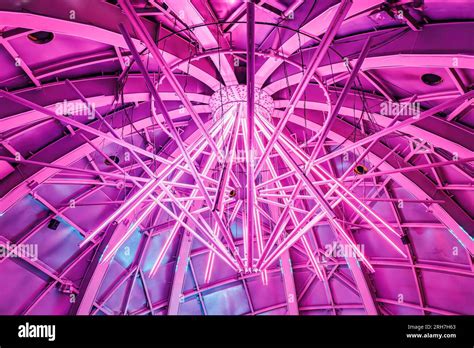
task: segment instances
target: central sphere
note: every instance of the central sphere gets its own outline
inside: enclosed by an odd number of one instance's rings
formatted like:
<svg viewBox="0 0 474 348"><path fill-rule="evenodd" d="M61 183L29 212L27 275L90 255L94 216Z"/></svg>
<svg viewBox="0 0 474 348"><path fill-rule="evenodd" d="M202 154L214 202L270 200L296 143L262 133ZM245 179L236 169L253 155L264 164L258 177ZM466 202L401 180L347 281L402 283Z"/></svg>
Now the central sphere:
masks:
<svg viewBox="0 0 474 348"><path fill-rule="evenodd" d="M244 104L244 109L246 112L247 102L247 85L236 85L234 86L225 87L216 91L211 97L209 103L214 120L215 119L232 108L233 106L237 106L240 104ZM273 100L270 95L259 88L255 87L255 112L265 118L270 119L274 108Z"/></svg>

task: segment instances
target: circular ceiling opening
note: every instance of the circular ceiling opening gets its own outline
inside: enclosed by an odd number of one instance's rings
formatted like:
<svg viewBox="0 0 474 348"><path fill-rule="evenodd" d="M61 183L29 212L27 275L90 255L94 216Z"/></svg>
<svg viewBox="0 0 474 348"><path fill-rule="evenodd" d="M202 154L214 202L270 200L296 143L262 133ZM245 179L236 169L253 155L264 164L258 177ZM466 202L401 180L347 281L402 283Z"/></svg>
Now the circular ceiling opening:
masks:
<svg viewBox="0 0 474 348"><path fill-rule="evenodd" d="M28 35L28 39L33 42L37 44L46 44L52 41L54 37L54 34L50 32L43 31L39 31Z"/></svg>
<svg viewBox="0 0 474 348"><path fill-rule="evenodd" d="M422 75L421 79L426 85L433 86L440 84L443 80L440 76L436 74L429 73L427 74Z"/></svg>

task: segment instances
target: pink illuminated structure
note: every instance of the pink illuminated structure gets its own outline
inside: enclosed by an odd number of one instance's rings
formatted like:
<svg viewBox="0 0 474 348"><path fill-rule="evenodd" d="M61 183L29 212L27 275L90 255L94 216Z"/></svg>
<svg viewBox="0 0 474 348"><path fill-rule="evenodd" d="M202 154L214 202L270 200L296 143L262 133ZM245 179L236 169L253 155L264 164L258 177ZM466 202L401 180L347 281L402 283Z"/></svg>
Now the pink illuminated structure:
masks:
<svg viewBox="0 0 474 348"><path fill-rule="evenodd" d="M0 275L3 285L0 300L0 314L141 315L348 315L439 315L474 314L473 134L474 114L474 5L469 0L458 0L455 7L442 0L407 1L359 0L313 1L291 0L219 1L215 0L21 1L0 1Z"/></svg>

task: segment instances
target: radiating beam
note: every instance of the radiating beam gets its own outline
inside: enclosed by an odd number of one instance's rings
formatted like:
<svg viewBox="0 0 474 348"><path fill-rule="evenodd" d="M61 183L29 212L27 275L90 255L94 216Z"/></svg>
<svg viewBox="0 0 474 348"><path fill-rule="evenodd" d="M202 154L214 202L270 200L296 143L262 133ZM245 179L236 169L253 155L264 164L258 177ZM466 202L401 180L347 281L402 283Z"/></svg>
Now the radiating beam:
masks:
<svg viewBox="0 0 474 348"><path fill-rule="evenodd" d="M300 99L314 74L329 48L333 40L352 4L352 0L343 0L340 5L330 24L309 64L307 69L298 85L293 93L289 103L284 112L283 115L275 129L275 132L267 143L266 148L255 168L256 174L260 170L266 158L272 150L278 138L285 127L290 117L293 113L296 105Z"/></svg>
<svg viewBox="0 0 474 348"><path fill-rule="evenodd" d="M148 180L143 178L138 177L134 177L127 174L127 175L112 173L87 169L76 168L71 166L65 166L57 164L28 160L22 158L18 159L14 158L15 157L0 156L0 160L6 161L12 163L22 163L31 165L44 167L57 169L67 171L86 174L91 175L103 176L123 180L132 181L132 179L141 182L148 182Z"/></svg>
<svg viewBox="0 0 474 348"><path fill-rule="evenodd" d="M349 257L345 257L347 263L352 274L363 303L365 310L368 315L377 315L378 313L376 303L373 296L366 279L363 271L361 268L359 263L356 258L352 256L347 256ZM340 245L347 245L343 240Z"/></svg>
<svg viewBox="0 0 474 348"><path fill-rule="evenodd" d="M470 157L464 158L449 161L432 163L424 164L413 166L383 171L380 171L368 174L364 174L363 177L367 179L387 175L398 173L404 173L412 171L417 171L423 169L427 169L440 167L459 164L471 162L474 162L474 157ZM360 178L356 176L350 176L345 179L345 181L354 181Z"/></svg>
<svg viewBox="0 0 474 348"><path fill-rule="evenodd" d="M128 239L142 220L155 209L156 206L162 206L163 199L166 194L170 197L171 201L176 203L177 199L170 195L169 191L164 189L163 184L159 183L160 179L162 182L161 173L158 178L158 184L164 192L160 193L157 198L152 194L150 195L153 201L134 223L127 232L121 239L114 248L108 250L104 257L104 263L110 259L111 259L120 246ZM183 214L187 213L186 209L177 220L177 223L174 231L176 232L178 227L181 226L188 229L191 228L185 224ZM202 152L206 146L206 144L201 144L193 155L191 160L195 160ZM161 261L160 257L164 255L166 248L163 248L159 257L152 269L152 276L156 270L157 267ZM172 180L172 183L178 181L184 173L183 171L179 171ZM102 227L108 225L110 217L93 233L98 233ZM221 245L217 241L213 241L211 237L211 243L219 249ZM171 233L166 243L170 243L175 234ZM205 233L205 227L202 226L195 220L196 225L201 227L201 228ZM229 130L230 124L223 130L225 135ZM211 127L211 135L216 131L217 127ZM218 256L225 258L229 262L226 258L227 256L225 252ZM206 167L203 175L207 175L208 168ZM120 207L122 207L130 204L130 200ZM142 187L138 182L134 182L137 186ZM196 189L194 193L195 195L200 190ZM208 160L212 163L213 159ZM122 172L124 170L119 167ZM112 216L117 213L117 210ZM156 180L149 180L152 182ZM215 155L211 155L212 158ZM192 204L192 201L188 202ZM91 236L87 237L91 239Z"/></svg>
<svg viewBox="0 0 474 348"><path fill-rule="evenodd" d="M157 62L160 69L172 87L180 98L196 125L206 138L210 146L217 155L219 154L219 150L213 140L209 135L201 119L194 109L189 99L180 84L178 80L163 57L151 36L135 12L135 11L129 0L118 0L121 7L130 21L134 29L150 51ZM131 42L127 44L130 50L132 45L135 49L134 43L130 41ZM134 58L138 64L140 60L140 56ZM122 27L124 29L123 24Z"/></svg>
<svg viewBox="0 0 474 348"><path fill-rule="evenodd" d="M129 149L153 159L157 161L169 164L170 162L169 160L160 156L153 154L146 150L105 133L67 117L59 115L52 111L46 108L29 101L14 94L0 89L0 96L8 99L16 103L20 104L49 116L59 121L73 126L83 130L91 134L98 136Z"/></svg>
<svg viewBox="0 0 474 348"><path fill-rule="evenodd" d="M276 145L276 149L280 155L290 167L297 172L299 177L304 181L306 187L315 197L317 203L314 209L321 209L323 212L317 215L308 223L309 218L314 216L315 211L310 212L300 223L293 232L300 230L304 231L298 238L298 239L308 231L313 225L321 220L323 216L327 216L329 222L333 228L336 235L341 235L346 241L352 245L354 250L368 268L372 270L373 269L368 261L347 235L338 220L332 206L325 200L324 196L317 187L314 187L302 170L296 163L294 159L289 155L280 143L279 140ZM257 267L265 268L269 266L274 259L280 255L283 250L283 245L289 242L290 238L286 238L284 243L281 243L268 259L265 260L265 255L258 260ZM260 119L257 119L257 123L259 127L263 132L267 138L271 137L270 132L259 123ZM269 249L266 250L268 253Z"/></svg>
<svg viewBox="0 0 474 348"><path fill-rule="evenodd" d="M101 258L106 249L115 245L127 231L128 227L124 224L120 224L116 226L110 226L105 233L104 237L100 243L89 265L81 282L79 293L74 304L72 306L69 313L71 315L90 315L92 307L111 261L104 263L100 263Z"/></svg>
<svg viewBox="0 0 474 348"><path fill-rule="evenodd" d="M156 273L165 255L165 254L179 230L181 224L176 223L170 232L161 250L150 271L150 277L153 277ZM211 154L208 159L206 164L203 169L203 174L207 175L207 174L211 168L215 161L215 155ZM199 191L196 187L191 193L189 197L192 200L185 202L185 209L188 210L190 209L193 203L192 199L198 194ZM185 218L184 212L181 212L179 218L180 220ZM224 137L228 133L224 129Z"/></svg>
<svg viewBox="0 0 474 348"><path fill-rule="evenodd" d="M316 174L318 178L325 180L330 180L329 186L330 190L328 193L334 192L339 196L363 219L383 238L399 253L406 258L406 254L389 238L379 229L367 215L371 216L376 220L383 224L389 231L398 237L401 235L398 233L381 218L369 207L361 201L343 185L336 179L329 174L325 169L318 165L308 168ZM282 135L281 140L278 140L277 148L280 147L284 153L286 151L280 142L285 144L290 149L304 162L308 163L306 154L300 149L286 136ZM364 213L346 197L346 195L355 200L368 214ZM291 159L287 154L285 157ZM344 193L340 192L341 189Z"/></svg>
<svg viewBox="0 0 474 348"><path fill-rule="evenodd" d="M298 181L290 197L290 200L295 199L297 194L305 181L307 175L311 168L311 164L316 157L327 135L337 116L354 81L358 74L364 60L368 53L370 46L371 38L369 37L364 45L358 60L351 74L351 75L337 101L335 106L331 111L331 113L318 134L318 139L311 155L305 166L303 177ZM274 130L272 137L269 141L269 145L273 145L278 141L278 137L273 141L275 135L279 133L278 125ZM295 100L293 95L283 117L279 124L287 117L286 112L291 105L298 102L299 98ZM289 209L285 209L282 214L280 221L283 221L284 216L291 210ZM262 162L264 154L261 159Z"/></svg>
<svg viewBox="0 0 474 348"><path fill-rule="evenodd" d="M343 92L340 94L335 106L331 111L331 113L328 117L323 126L320 130L318 134L318 139L309 159L306 163L304 171L304 175L308 174L311 168L311 164L316 157L334 122L343 104L348 92L351 88L354 81L358 74L363 62L369 51L371 39L370 36L365 43L358 60L354 68L351 73L349 79L344 87ZM296 184L291 197L295 197L297 193L300 189L303 184L304 180L300 179ZM291 99L289 105L293 104ZM277 131L277 128L274 130Z"/></svg>
<svg viewBox="0 0 474 348"><path fill-rule="evenodd" d="M210 197L200 177L200 175L180 135L177 131L169 114L164 104L156 90L142 61L132 41L130 36L123 25L121 23L119 27L130 50L144 78L145 82L157 105L160 110L172 136L190 169L196 183L206 202L207 206L211 208L213 205ZM238 253L235 253L235 247L234 242L229 234L227 233L225 225L216 212L210 210L223 235L231 249L230 253L235 259L240 267L242 267L243 263ZM215 148L215 154L219 156L220 154L214 141L207 130L202 123L202 127L201 129L211 148ZM130 17L134 15L133 9L127 8L126 11ZM122 6L131 5L125 0L119 0ZM149 35L145 29L145 32L150 40ZM193 111L192 107L187 111ZM136 20L141 23L137 16Z"/></svg>
<svg viewBox="0 0 474 348"><path fill-rule="evenodd" d="M247 132L246 143L246 150L247 154L246 159L246 195L247 231L243 231L246 233L246 254L245 259L247 269L253 269L253 248L256 223L255 214L255 152L254 140L255 136L255 45L255 3L251 0L247 2L247 68L246 72L247 80L247 107L246 128Z"/></svg>
<svg viewBox="0 0 474 348"><path fill-rule="evenodd" d="M304 247L311 264L319 279L322 281L324 280L323 274L320 266L311 249L308 241L304 235L302 239ZM297 226L299 222L294 211L292 210L290 208L292 200L288 199L283 199L285 203L285 209L290 209L289 215L294 225ZM266 165L268 168L272 177L277 176L277 172L269 158L266 158ZM259 136L256 139L259 146L262 151L263 149L263 143ZM283 259L287 257L289 253L285 250L280 259L283 263ZM277 219L278 214L273 214L272 221L279 221L278 217ZM274 184L281 190L282 186L281 182L278 181ZM275 208L269 204L270 211L273 212ZM281 197L286 198L282 196L282 190L279 193ZM274 234L270 236L275 238ZM275 230L278 228L275 226ZM278 238L278 235L275 237ZM262 253L259 254L262 255Z"/></svg>
<svg viewBox="0 0 474 348"><path fill-rule="evenodd" d="M287 152L284 146L285 144L298 157L305 163L307 163L307 155L293 143L286 136L282 135L276 145L276 149L278 152L300 177L300 186L303 182L306 184L306 188L313 194L325 212L330 212L330 206L325 200L327 196L333 192L335 192L360 215L383 237L400 253L403 255L405 254L389 239L384 234L378 227L374 226L372 222L352 203L338 189L342 189L345 193L354 198L356 197L333 178L329 177L331 180L330 187L330 191L324 195L318 191L319 187L315 187L300 167L296 163L292 157ZM259 119L258 122L260 128L268 138L272 131L272 127L266 122L267 129L263 128L261 124L264 119ZM333 227L342 232L342 228L338 222L334 220L334 216L328 220L335 226ZM297 184L296 187L291 196L290 201L296 198L296 194L300 188ZM315 174L322 179L327 179L321 174L322 168L318 168ZM357 200L359 204L363 206L369 212L370 208L366 207L363 203ZM285 218L285 214L281 213L279 222ZM288 213L290 209L286 209L283 213ZM269 244L266 251L268 252L271 246ZM380 221L384 221L377 216L376 218ZM338 187L331 185L335 182ZM371 210L370 213L376 216ZM396 233L395 231L391 230L391 232ZM323 175L327 176L327 172ZM308 219L311 214L308 214ZM258 262L261 264L262 260Z"/></svg>
<svg viewBox="0 0 474 348"><path fill-rule="evenodd" d="M241 109L242 105L239 105L235 114L235 119L232 134L228 144L227 154L223 160L223 166L218 186L214 205L213 210L221 211L222 207L223 198L229 181L229 177L231 170L232 172L233 160L235 155L239 129L240 127L240 117L242 113L240 109Z"/></svg>
<svg viewBox="0 0 474 348"><path fill-rule="evenodd" d="M370 47L371 40L371 36L369 36L364 45L362 49L358 59L354 67L348 80L344 86L343 90L339 96L335 105L333 109L332 107L331 113L325 121L324 124L316 136L317 138L316 143L313 148L310 158L305 169L306 173L308 171L308 167L313 161L317 156L330 130L333 125L338 114L343 105L348 94L351 89L353 84L359 73L359 71L369 51ZM308 141L311 142L312 138Z"/></svg>
<svg viewBox="0 0 474 348"><path fill-rule="evenodd" d="M447 101L429 109L429 110L424 111L417 117L411 117L392 126L381 130L374 134L368 136L349 145L336 150L315 160L314 163L321 163L327 161L351 150L366 144L370 143L374 140L378 140L386 135L400 130L410 125L425 119L445 110L458 105L463 102L474 97L474 91L470 91L461 96Z"/></svg>
<svg viewBox="0 0 474 348"><path fill-rule="evenodd" d="M168 302L168 308L167 315L177 315L178 313L180 303L183 302L184 297L182 297L182 293L185 277L186 272L190 261L189 256L192 244L192 235L188 232L184 232L182 235L182 239L180 245L173 278L170 295Z"/></svg>

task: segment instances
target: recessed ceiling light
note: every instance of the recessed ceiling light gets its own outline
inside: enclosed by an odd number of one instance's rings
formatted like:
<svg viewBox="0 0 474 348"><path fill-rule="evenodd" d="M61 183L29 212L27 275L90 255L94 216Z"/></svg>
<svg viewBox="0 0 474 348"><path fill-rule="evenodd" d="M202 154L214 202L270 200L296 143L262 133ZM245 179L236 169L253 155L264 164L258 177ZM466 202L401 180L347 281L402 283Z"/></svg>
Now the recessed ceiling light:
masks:
<svg viewBox="0 0 474 348"><path fill-rule="evenodd" d="M428 73L423 75L422 75L421 79L426 85L433 86L440 84L443 80L439 75L430 73Z"/></svg>
<svg viewBox="0 0 474 348"><path fill-rule="evenodd" d="M354 170L355 174L360 175L366 174L368 171L368 170L364 165L360 164L359 164L355 166Z"/></svg>
<svg viewBox="0 0 474 348"><path fill-rule="evenodd" d="M105 165L110 166L113 164L109 161L111 160L116 164L118 164L120 161L119 157L114 155L110 156L109 155L110 160L108 159L107 158L104 162Z"/></svg>
<svg viewBox="0 0 474 348"><path fill-rule="evenodd" d="M49 222L48 224L48 228L52 230L57 230L58 227L60 223L60 221L56 219L52 218Z"/></svg>
<svg viewBox="0 0 474 348"><path fill-rule="evenodd" d="M27 36L29 40L37 44L46 44L52 41L54 37L54 34L50 32L43 31L39 31L39 32L32 33Z"/></svg>

